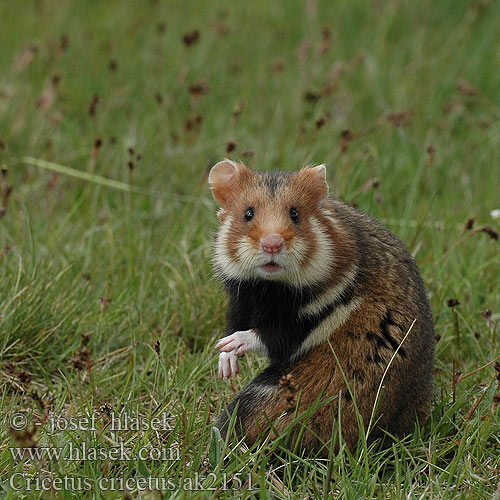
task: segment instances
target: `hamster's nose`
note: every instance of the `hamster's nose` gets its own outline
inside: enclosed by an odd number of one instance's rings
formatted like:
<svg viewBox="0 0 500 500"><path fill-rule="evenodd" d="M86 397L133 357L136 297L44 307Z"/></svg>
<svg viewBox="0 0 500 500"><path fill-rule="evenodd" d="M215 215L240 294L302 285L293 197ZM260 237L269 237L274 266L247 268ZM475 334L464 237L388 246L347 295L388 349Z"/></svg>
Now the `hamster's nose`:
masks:
<svg viewBox="0 0 500 500"><path fill-rule="evenodd" d="M283 238L279 234L273 233L268 235L267 235L261 239L261 245L262 249L265 254L276 254L280 253L283 247Z"/></svg>

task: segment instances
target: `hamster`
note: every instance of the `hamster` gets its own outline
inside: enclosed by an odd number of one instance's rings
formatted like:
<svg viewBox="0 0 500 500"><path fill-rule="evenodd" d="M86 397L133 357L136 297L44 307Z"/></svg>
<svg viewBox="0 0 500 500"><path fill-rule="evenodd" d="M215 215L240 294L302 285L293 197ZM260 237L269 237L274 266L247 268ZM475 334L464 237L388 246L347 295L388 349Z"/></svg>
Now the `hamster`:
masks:
<svg viewBox="0 0 500 500"><path fill-rule="evenodd" d="M211 169L208 180L214 197L220 208L217 215L220 223L214 246L214 268L229 294L226 334L215 346L220 349L219 375L226 380L239 374L238 358L252 350L268 356L269 364L223 411L216 424L224 438L234 411L236 434L250 445L271 429L281 434L298 418L306 427L305 431L298 426L290 435L297 437L301 431L301 447L310 452L324 452L339 414L342 437L349 449L355 448L359 436L358 411L366 430L370 425L369 442L389 434L400 437L412 432L417 418L422 423L428 415L433 392L432 375L434 351L434 335L431 311L416 263L401 241L375 219L350 206L329 198L325 165L304 168L296 173L251 171L242 164L225 159Z"/></svg>

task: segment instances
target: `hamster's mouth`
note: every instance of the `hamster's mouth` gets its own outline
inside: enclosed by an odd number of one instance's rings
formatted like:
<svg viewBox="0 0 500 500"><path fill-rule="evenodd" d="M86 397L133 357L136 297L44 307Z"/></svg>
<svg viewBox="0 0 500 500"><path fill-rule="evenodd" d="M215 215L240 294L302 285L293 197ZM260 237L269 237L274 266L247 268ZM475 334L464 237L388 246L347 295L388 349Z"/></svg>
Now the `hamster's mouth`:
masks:
<svg viewBox="0 0 500 500"><path fill-rule="evenodd" d="M278 264L272 261L264 265L260 266L265 272L272 274L280 271L283 268Z"/></svg>

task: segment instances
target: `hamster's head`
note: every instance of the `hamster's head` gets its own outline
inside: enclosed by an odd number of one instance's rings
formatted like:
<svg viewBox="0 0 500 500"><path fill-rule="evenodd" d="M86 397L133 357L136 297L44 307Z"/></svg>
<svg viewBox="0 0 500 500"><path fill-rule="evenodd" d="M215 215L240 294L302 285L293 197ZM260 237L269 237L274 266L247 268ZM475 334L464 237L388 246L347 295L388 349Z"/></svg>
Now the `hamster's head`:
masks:
<svg viewBox="0 0 500 500"><path fill-rule="evenodd" d="M329 273L333 260L332 243L328 233L332 215L327 208L328 190L325 166L307 167L295 173L283 172L258 172L250 170L242 164L227 159L218 163L211 169L208 180L214 197L220 207L218 216L221 226L216 236L214 261L216 270L222 280L278 280L297 287L318 285Z"/></svg>

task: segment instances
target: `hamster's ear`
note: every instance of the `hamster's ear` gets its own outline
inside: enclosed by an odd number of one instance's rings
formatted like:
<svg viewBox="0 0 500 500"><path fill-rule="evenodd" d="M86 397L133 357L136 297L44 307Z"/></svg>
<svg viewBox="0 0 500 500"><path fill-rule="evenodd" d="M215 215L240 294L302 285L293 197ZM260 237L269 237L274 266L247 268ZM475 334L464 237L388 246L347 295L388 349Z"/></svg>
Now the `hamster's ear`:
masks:
<svg viewBox="0 0 500 500"><path fill-rule="evenodd" d="M242 164L234 162L228 159L225 159L213 166L208 177L208 181L214 197L217 202L220 206L224 207L244 178L246 178L252 173Z"/></svg>
<svg viewBox="0 0 500 500"><path fill-rule="evenodd" d="M328 198L329 189L326 177L326 166L323 164L317 166L304 168L299 173L304 181L305 183L305 187L312 197L317 203L319 207L322 207Z"/></svg>

